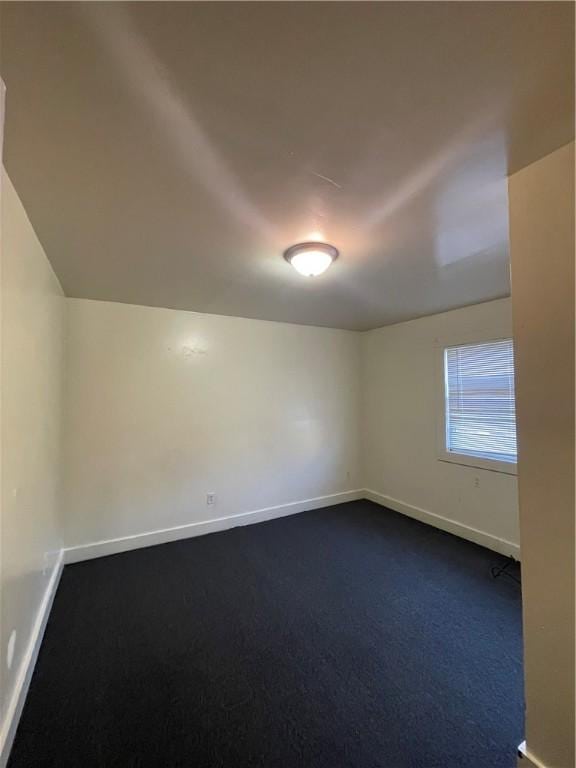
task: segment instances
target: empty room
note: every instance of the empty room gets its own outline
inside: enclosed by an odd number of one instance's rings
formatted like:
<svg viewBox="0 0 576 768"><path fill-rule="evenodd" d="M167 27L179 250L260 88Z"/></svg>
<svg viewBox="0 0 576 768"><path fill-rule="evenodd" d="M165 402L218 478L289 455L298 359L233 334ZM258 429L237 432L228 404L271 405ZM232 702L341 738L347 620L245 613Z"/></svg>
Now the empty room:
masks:
<svg viewBox="0 0 576 768"><path fill-rule="evenodd" d="M0 2L0 575L0 768L575 768L574 109L575 4L571 2L133 2Z"/></svg>

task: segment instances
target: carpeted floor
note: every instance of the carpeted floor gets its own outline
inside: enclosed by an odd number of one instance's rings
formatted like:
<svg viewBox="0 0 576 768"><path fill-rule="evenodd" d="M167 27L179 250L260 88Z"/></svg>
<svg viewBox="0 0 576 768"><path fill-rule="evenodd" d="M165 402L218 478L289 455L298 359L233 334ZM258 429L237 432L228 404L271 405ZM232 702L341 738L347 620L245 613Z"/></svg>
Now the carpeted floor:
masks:
<svg viewBox="0 0 576 768"><path fill-rule="evenodd" d="M10 768L300 768L514 768L516 747L523 738L522 655L520 589L510 578L491 579L490 567L504 558L366 501L362 501L65 567L9 763Z"/></svg>

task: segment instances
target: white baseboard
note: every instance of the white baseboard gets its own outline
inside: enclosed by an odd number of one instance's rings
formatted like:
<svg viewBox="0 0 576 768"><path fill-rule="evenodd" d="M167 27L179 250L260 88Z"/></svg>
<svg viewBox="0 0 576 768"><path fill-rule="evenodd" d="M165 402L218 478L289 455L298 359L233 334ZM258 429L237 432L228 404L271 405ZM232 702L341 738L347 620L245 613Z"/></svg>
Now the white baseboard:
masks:
<svg viewBox="0 0 576 768"><path fill-rule="evenodd" d="M4 768L7 764L9 755L28 690L42 641L46 625L61 575L64 562L63 550L58 555L36 616L25 652L20 663L13 692L9 700L5 715L0 727L0 768Z"/></svg>
<svg viewBox="0 0 576 768"><path fill-rule="evenodd" d="M504 555L520 559L520 549L518 545L479 530L393 498L370 489L358 489L270 507L243 513L122 537L114 538L71 547L64 549L65 563L73 563L178 540L199 536L240 526L248 525L327 506L365 498L383 506L490 549Z"/></svg>
<svg viewBox="0 0 576 768"><path fill-rule="evenodd" d="M519 759L518 764L519 768L548 768L545 764L529 751L526 745L526 741L523 741L518 748Z"/></svg>
<svg viewBox="0 0 576 768"><path fill-rule="evenodd" d="M364 489L364 497L378 504L475 543L507 556L511 556L518 560L520 559L520 547L516 544L458 522L449 519L418 507L411 505L370 489Z"/></svg>
<svg viewBox="0 0 576 768"><path fill-rule="evenodd" d="M163 529L66 548L64 551L65 563L72 563L188 538L260 522L332 505L357 500L364 497L364 490L353 490L265 508L248 512Z"/></svg>

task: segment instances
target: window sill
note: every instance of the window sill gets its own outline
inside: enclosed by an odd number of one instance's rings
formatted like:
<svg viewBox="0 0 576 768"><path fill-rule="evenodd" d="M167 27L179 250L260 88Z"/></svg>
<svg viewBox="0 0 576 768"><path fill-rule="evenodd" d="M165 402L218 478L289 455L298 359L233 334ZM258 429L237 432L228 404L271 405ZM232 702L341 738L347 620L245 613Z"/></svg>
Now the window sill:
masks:
<svg viewBox="0 0 576 768"><path fill-rule="evenodd" d="M438 456L438 460L446 463L455 464L467 467L479 469L515 476L517 475L517 464L513 463L494 460L462 454L443 452Z"/></svg>

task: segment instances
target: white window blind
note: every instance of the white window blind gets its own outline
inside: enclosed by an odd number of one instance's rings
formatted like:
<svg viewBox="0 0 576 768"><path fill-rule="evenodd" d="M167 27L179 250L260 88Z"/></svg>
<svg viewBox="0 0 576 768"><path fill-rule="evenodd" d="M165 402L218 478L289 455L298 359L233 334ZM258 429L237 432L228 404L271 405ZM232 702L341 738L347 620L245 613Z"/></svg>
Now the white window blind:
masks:
<svg viewBox="0 0 576 768"><path fill-rule="evenodd" d="M450 347L445 350L445 374L446 448L447 452L513 463L517 461L514 384L513 348L512 339L487 343Z"/></svg>

